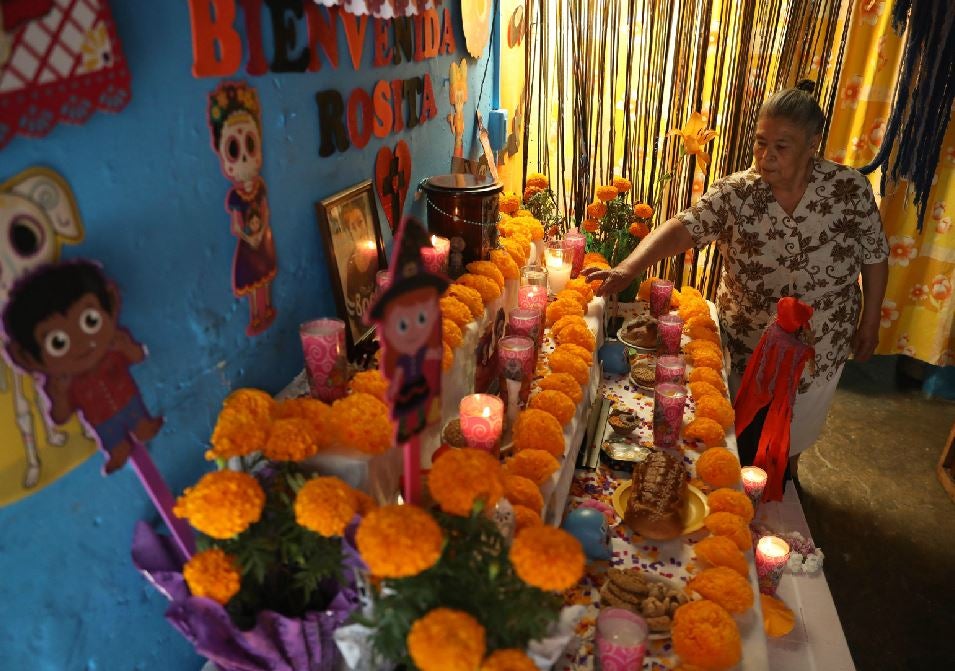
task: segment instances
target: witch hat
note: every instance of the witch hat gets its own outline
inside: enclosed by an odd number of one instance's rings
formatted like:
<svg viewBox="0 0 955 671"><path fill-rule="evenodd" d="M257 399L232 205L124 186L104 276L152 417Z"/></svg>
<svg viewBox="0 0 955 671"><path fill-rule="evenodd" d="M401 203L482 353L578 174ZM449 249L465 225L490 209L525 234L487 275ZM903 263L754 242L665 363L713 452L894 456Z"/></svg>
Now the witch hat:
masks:
<svg viewBox="0 0 955 671"><path fill-rule="evenodd" d="M402 221L396 234L390 269L390 286L376 300L369 312L371 320L379 321L382 317L385 307L393 298L416 289L430 286L435 288L439 294L445 291L450 282L446 277L431 272L425 267L421 254L421 248L433 246L421 222L413 217L406 217Z"/></svg>

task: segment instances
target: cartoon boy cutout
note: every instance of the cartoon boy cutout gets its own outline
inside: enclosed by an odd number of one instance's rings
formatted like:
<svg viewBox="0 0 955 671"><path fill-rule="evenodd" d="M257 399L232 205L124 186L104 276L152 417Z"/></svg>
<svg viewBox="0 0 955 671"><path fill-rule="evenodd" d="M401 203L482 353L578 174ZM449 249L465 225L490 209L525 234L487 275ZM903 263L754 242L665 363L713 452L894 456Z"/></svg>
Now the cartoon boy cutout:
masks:
<svg viewBox="0 0 955 671"><path fill-rule="evenodd" d="M117 321L120 305L119 293L96 264L86 261L73 261L43 267L20 280L11 291L3 317L10 358L24 370L44 376L44 390L49 400L51 418L55 424L65 424L75 412L94 430L108 458L103 470L109 475L125 464L133 448L133 441L145 443L157 434L163 423L162 417L152 417L143 404L138 387L129 372L129 366L144 361L146 352Z"/></svg>

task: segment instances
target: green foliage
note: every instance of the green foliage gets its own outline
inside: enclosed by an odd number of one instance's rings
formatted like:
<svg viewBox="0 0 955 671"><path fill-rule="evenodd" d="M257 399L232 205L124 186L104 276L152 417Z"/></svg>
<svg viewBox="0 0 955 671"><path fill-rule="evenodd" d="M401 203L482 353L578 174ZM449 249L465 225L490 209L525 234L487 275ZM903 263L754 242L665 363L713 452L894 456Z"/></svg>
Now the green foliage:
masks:
<svg viewBox="0 0 955 671"><path fill-rule="evenodd" d="M240 592L229 602L227 608L234 622L241 627L253 626L256 613L264 610L272 610L290 617L301 617L308 611L325 609L336 588L332 580L341 579L341 538L325 538L296 523L293 506L296 493L307 480L292 464L275 465L276 471L261 479L266 493L266 502L261 519L235 538L224 541L203 541L206 546L216 546L237 559L242 575Z"/></svg>
<svg viewBox="0 0 955 671"><path fill-rule="evenodd" d="M542 224L546 235L554 226L562 235L566 230L566 221L564 217L561 213L554 193L552 189L548 188L535 193L528 201L523 202L523 207L531 212Z"/></svg>
<svg viewBox="0 0 955 671"><path fill-rule="evenodd" d="M434 608L445 607L469 612L485 627L488 651L504 648L524 649L530 640L541 638L557 619L563 601L561 596L529 586L516 575L508 558L508 548L494 523L476 510L468 519L435 512L435 516L446 535L447 542L440 560L434 567L414 577L385 581L381 594L375 602L375 616L369 625L376 628L372 641L375 651L383 658L415 668L407 652L406 639L413 623Z"/></svg>

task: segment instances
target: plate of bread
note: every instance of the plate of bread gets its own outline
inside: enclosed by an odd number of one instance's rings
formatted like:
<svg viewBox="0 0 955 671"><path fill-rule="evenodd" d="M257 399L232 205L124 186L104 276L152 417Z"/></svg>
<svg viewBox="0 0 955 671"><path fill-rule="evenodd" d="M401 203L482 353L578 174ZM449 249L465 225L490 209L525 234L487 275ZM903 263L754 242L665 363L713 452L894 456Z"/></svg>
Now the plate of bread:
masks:
<svg viewBox="0 0 955 671"><path fill-rule="evenodd" d="M669 540L699 530L709 512L706 496L698 489L690 484L687 469L680 458L659 450L649 450L646 458L634 464L632 480L622 482L613 493L613 503L616 512L630 528L644 538L655 540Z"/></svg>
<svg viewBox="0 0 955 671"><path fill-rule="evenodd" d="M653 640L669 638L673 616L679 606L691 600L684 591L684 586L679 582L646 572L635 567L630 569L613 568L608 571L606 579L600 590L600 599L601 607L613 607L626 609L644 618L650 631L649 638Z"/></svg>

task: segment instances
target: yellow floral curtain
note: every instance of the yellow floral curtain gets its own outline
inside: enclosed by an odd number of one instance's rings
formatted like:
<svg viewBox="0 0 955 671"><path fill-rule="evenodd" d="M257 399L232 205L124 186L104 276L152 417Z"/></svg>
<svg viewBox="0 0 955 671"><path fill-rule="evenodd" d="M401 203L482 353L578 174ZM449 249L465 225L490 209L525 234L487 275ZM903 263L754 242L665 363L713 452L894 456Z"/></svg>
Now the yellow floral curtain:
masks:
<svg viewBox="0 0 955 671"><path fill-rule="evenodd" d="M955 231L951 231L952 212L955 208L955 122L954 118L949 123L934 185L929 195L928 215L922 232L918 234L916 212L911 193L905 182L887 184L880 208L890 247L889 283L882 309L882 326L877 354L905 354L935 365L952 365L953 321L953 283L955 279ZM890 109L903 43L891 28L891 3L878 0L856 0L851 15L837 99L833 110L825 153L827 158L856 167L867 164L879 149ZM877 172L870 177L878 196L879 176ZM955 110L939 110L940 114L955 116Z"/></svg>

